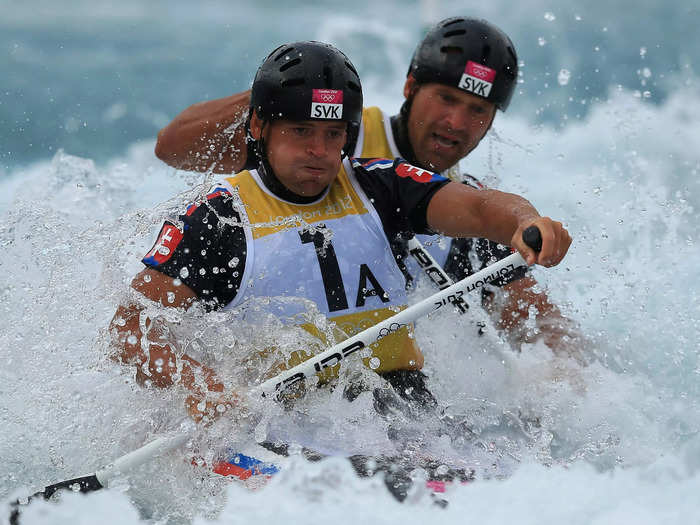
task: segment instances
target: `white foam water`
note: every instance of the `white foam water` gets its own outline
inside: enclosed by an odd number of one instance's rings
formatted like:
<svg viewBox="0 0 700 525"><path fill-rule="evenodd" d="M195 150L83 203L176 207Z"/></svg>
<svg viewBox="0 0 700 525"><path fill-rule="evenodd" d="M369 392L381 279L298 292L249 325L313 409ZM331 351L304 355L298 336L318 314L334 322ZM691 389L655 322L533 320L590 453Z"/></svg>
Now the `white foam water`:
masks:
<svg viewBox="0 0 700 525"><path fill-rule="evenodd" d="M697 234L698 184L697 104L698 94L689 89L656 108L624 91L594 109L586 122L558 131L503 117L466 168L488 174L501 188L525 193L543 212L566 221L575 239L570 255L557 269L535 269L536 278L588 338L589 366L553 353L540 342L517 349L495 336L486 345L473 329L473 322L448 312L420 323L418 336L425 353L429 383L449 416L462 417L473 435L456 436L428 421L411 429L429 453L449 461L470 464L483 475L471 484L448 489L448 509L437 509L418 483L404 504L395 503L378 478L358 479L348 462L332 459L313 464L300 460L256 493L196 474L180 454L156 460L119 481L116 488L89 496L69 495L57 504L32 503L24 512L25 524L101 521L108 523L166 522L227 523L246 518L276 522L320 516L342 523L363 516L378 522L398 518L413 524L436 515L450 523L469 515L482 522L570 520L574 523L686 521L697 515L698 468L699 335ZM0 235L2 246L2 438L3 473L0 482L6 503L20 492L93 471L110 460L179 425L185 417L181 394L140 389L108 358L105 329L165 214L172 214L200 190L201 176L175 172L152 159L152 143L135 144L127 155L101 167L61 152L50 161L13 172L3 182L6 198ZM273 407L264 429L298 438L303 434L327 449L367 452L372 446L390 452L386 426L369 417L371 399L361 397L354 406L336 393L314 395L291 415ZM226 348L249 349L259 344L254 333L232 331L224 319L202 317L192 322L226 343L211 354L220 360ZM253 436L253 426L241 420L241 427L231 426L229 440ZM272 337L298 337L273 326ZM430 293L425 284L416 295Z"/></svg>
<svg viewBox="0 0 700 525"><path fill-rule="evenodd" d="M568 317L577 322L589 342L580 350L588 364L554 353L541 342L514 347L493 330L480 338L474 329L478 308L466 319L447 311L420 322L417 337L425 353L429 384L453 426L432 420L387 422L373 416L370 394L348 403L340 391L312 391L292 412L268 403L254 404L255 416L233 418L222 427L199 432L179 453L167 454L119 478L110 489L86 495L68 493L58 502L34 502L22 511L23 524L237 523L245 519L273 523L332 521L339 524L357 521L419 523L429 521L497 523L695 523L700 512L700 355L698 217L700 206L700 99L689 50L653 45L655 32L639 44L615 45L636 36L617 6L599 5L580 13L574 3L555 11L544 3L519 7L496 2L476 13L514 29L526 49L521 100L507 115L498 114L493 129L462 167L494 186L526 195L543 213L564 221L575 239L568 257L558 268L532 270L537 280ZM209 184L204 177L167 168L153 157L153 141L134 142L125 153L94 160L62 152L24 167L5 166L0 177L0 454L0 502L5 509L14 498L51 483L91 472L156 437L181 429L187 420L180 390L145 390L109 358L106 328L118 304L128 298L129 286L164 217L176 214ZM477 471L476 481L447 488L448 507L438 507L423 484L415 483L404 503L395 502L379 476L363 480L339 457L312 464L298 457L266 486L254 492L190 465L192 455L210 461L219 448L255 438L285 437L293 443L311 442L328 453L396 453L389 431L420 444L421 452ZM315 27L315 38L330 40L348 52L363 71L367 102L397 111L406 58L415 40L415 16L391 3L377 8L380 14L394 13L399 24L358 23L358 14L333 13ZM239 388L258 378L239 374L242 356L273 341L291 348L306 341L300 332L270 320L263 331L237 321L234 314L193 314L178 319L194 336L202 355L226 374L229 386ZM639 64L639 87L618 88L608 77L608 96L588 97L580 76L592 59L605 55L614 63L629 61L630 45ZM198 11L173 10L167 19L196 18L198 28L215 27L222 5ZM136 23L157 8L128 2L119 14ZM4 21L32 30L35 20L27 4ZM19 42L12 59L32 63L31 46ZM98 4L89 14L104 27L115 20ZM567 36L585 39L587 54L566 46ZM77 127L85 149L102 139ZM692 20L698 10L674 10L672 20ZM149 106L143 117L162 125L167 119ZM674 74L658 69L676 59L685 69ZM273 27L275 37L290 40L287 29L290 23ZM519 23L538 16L538 35ZM432 292L424 282L415 293L416 300ZM529 111L559 115L550 120L533 118ZM117 106L105 127L121 122ZM37 31L56 13L36 18ZM571 74L564 85L556 78L563 68ZM75 13L58 9L64 20L74 20ZM186 34L185 42L197 42L202 34ZM653 10L651 3L637 3L637 9ZM418 469L413 474L417 481L426 475Z"/></svg>

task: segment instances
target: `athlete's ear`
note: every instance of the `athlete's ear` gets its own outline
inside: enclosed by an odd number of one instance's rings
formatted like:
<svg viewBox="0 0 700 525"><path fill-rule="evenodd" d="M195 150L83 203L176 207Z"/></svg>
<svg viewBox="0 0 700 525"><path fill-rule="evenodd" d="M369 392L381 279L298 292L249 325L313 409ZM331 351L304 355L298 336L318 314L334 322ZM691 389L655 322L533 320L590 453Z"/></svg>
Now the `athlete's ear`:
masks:
<svg viewBox="0 0 700 525"><path fill-rule="evenodd" d="M260 140L263 125L262 121L255 110L251 109L252 113L249 126L251 136L256 140Z"/></svg>
<svg viewBox="0 0 700 525"><path fill-rule="evenodd" d="M403 92L405 99L410 99L417 89L418 87L418 83L413 75L409 74L406 79L404 86Z"/></svg>

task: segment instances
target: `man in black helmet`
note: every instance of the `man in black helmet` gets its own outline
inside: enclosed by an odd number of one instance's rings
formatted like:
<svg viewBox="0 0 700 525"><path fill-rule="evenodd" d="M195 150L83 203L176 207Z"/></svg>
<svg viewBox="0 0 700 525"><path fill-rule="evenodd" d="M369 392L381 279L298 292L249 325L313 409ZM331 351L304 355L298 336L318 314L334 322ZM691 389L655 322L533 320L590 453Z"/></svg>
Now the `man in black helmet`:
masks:
<svg viewBox="0 0 700 525"><path fill-rule="evenodd" d="M209 310L231 309L259 297L299 297L314 302L319 311L349 335L386 318L407 305L404 277L389 245L397 238L437 231L450 236L481 235L509 245L521 252L528 262L550 266L560 263L572 241L562 224L540 216L524 198L492 190L476 190L396 159L342 159L343 149L360 125L362 102L361 82L348 58L332 46L316 42L298 42L275 49L260 66L253 84L248 129L253 141L255 168L244 170L214 186L207 196L188 207L177 220L165 222L154 246L142 260L146 267L131 283L134 290L165 307L187 308L196 303ZM231 395L213 369L180 350L162 323L153 320L142 304L133 303L119 307L111 326L117 341L114 358L134 367L138 382L165 388L178 381L191 392L187 405L195 418L215 417L217 407ZM406 327L381 339L366 360L393 385L410 384L419 396L425 390L419 372L424 359ZM522 243L522 231L532 225L539 227L544 242L539 254ZM288 302L274 311L277 316L297 319L300 305ZM281 355L281 369L308 358L299 351ZM399 395L409 395L408 388L400 388Z"/></svg>

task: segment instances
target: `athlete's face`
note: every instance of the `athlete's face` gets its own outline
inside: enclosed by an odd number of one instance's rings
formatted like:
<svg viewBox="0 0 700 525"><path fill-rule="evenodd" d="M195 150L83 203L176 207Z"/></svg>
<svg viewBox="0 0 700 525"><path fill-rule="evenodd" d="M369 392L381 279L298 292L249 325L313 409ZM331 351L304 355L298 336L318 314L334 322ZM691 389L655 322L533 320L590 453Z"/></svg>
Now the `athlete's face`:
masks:
<svg viewBox="0 0 700 525"><path fill-rule="evenodd" d="M334 180L340 168L341 160L341 151L346 141L346 123L329 121L286 121L282 120L269 122L262 130L266 146L267 158L279 181L289 190L298 195L308 197L318 195ZM251 122L251 133L257 138L260 132L260 122L255 114Z"/></svg>
<svg viewBox="0 0 700 525"><path fill-rule="evenodd" d="M408 129L409 139L420 167L441 172L451 167L473 150L484 136L492 124L496 109L494 104L482 98L457 88L435 83L431 83L418 85L413 77L409 75L404 87L405 98L413 97L408 119Z"/></svg>

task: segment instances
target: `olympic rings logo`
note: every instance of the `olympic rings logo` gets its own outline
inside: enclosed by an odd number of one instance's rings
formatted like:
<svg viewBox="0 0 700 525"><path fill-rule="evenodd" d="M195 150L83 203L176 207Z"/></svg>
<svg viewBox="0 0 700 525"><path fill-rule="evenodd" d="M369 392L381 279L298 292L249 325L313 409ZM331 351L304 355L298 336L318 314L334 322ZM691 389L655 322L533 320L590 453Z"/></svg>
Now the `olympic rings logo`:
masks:
<svg viewBox="0 0 700 525"><path fill-rule="evenodd" d="M482 69L477 67L473 67L472 74L483 79L487 77L489 73L486 71Z"/></svg>

